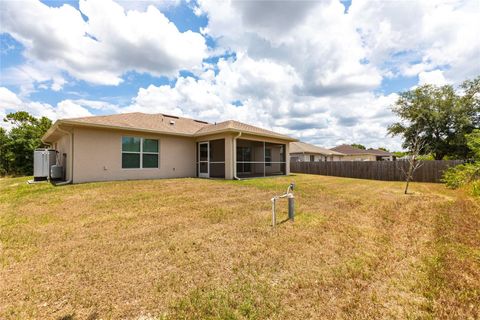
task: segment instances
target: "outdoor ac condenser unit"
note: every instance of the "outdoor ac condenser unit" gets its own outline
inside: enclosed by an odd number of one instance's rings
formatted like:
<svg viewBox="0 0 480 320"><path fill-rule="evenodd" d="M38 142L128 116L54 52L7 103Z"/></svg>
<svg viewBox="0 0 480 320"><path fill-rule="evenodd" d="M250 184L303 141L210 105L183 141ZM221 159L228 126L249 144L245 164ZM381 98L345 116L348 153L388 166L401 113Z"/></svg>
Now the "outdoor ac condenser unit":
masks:
<svg viewBox="0 0 480 320"><path fill-rule="evenodd" d="M63 178L63 166L57 165L52 165L51 168L50 175L50 179L53 180L62 180Z"/></svg>
<svg viewBox="0 0 480 320"><path fill-rule="evenodd" d="M34 181L39 181L48 179L50 176L50 167L56 164L56 151L52 149L45 149L36 149L34 152Z"/></svg>

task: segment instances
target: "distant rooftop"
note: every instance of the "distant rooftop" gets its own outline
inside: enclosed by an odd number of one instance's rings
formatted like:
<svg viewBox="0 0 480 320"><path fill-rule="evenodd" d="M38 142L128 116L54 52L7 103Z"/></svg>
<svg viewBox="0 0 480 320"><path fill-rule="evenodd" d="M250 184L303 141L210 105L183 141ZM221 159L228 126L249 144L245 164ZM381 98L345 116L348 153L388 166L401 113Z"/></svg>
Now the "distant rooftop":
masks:
<svg viewBox="0 0 480 320"><path fill-rule="evenodd" d="M350 145L349 145L344 144L330 149L331 150L342 153L348 155L366 154L380 156L393 156L393 154L389 152L383 151L385 150L373 149L371 148L366 150L362 149L356 148Z"/></svg>
<svg viewBox="0 0 480 320"><path fill-rule="evenodd" d="M290 145L290 153L306 153L315 154L330 155L334 155L343 156L344 154L325 148L303 142L291 142Z"/></svg>

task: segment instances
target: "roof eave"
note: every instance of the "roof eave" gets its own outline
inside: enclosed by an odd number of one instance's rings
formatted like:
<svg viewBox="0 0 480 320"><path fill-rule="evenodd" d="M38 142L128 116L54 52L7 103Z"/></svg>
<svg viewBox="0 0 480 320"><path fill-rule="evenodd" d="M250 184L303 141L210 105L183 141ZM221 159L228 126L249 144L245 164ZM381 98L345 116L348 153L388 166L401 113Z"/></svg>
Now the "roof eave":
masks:
<svg viewBox="0 0 480 320"><path fill-rule="evenodd" d="M244 130L238 129L228 128L224 128L226 129L221 129L203 133L198 133L198 132L194 134L195 137L199 137L216 134L221 133L236 133L240 132L243 134L249 134L262 137L267 137L292 142L296 142L300 140L293 138L287 136L272 134L261 133Z"/></svg>

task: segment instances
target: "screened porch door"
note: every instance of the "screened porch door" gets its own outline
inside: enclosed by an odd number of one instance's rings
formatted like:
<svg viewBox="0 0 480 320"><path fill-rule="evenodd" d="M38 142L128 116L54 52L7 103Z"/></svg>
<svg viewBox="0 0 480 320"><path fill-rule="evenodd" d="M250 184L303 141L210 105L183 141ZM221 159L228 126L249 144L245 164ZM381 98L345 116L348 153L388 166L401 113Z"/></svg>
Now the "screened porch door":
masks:
<svg viewBox="0 0 480 320"><path fill-rule="evenodd" d="M205 178L209 178L209 142L201 142L199 143L198 154L198 160L199 158L198 167L199 177Z"/></svg>

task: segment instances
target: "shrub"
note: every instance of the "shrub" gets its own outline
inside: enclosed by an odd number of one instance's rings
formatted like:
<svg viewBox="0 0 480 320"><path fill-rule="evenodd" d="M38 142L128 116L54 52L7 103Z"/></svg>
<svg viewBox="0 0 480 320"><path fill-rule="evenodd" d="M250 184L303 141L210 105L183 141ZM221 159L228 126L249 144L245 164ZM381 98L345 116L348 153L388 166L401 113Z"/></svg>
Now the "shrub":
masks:
<svg viewBox="0 0 480 320"><path fill-rule="evenodd" d="M480 196L480 130L476 129L470 134L466 135L467 144L474 154L474 158L472 162L453 167L446 170L443 176L443 180L449 188L458 188L466 185L471 186L473 195Z"/></svg>
<svg viewBox="0 0 480 320"><path fill-rule="evenodd" d="M475 163L467 163L469 164L464 164L453 167L446 170L443 176L443 181L446 183L447 187L455 189L470 183L477 185L479 181L474 181L480 178L480 166Z"/></svg>

